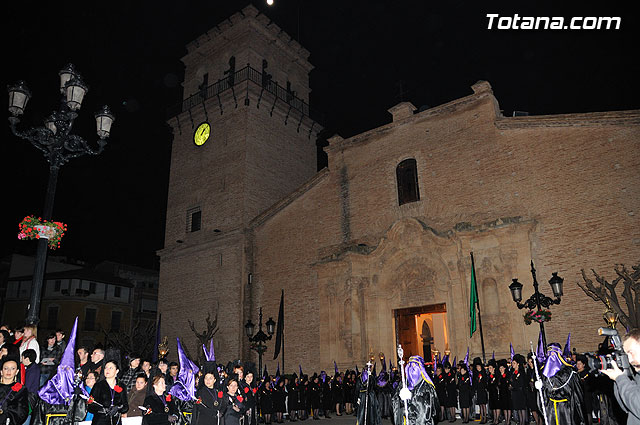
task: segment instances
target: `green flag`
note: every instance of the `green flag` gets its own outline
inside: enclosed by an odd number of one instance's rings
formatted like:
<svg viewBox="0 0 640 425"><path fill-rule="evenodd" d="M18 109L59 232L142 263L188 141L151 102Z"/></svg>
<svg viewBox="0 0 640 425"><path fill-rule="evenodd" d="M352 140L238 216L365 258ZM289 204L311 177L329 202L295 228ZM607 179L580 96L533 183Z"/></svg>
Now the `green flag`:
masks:
<svg viewBox="0 0 640 425"><path fill-rule="evenodd" d="M473 255L471 255L472 263L471 277L470 300L470 339L476 330L476 313L478 302L478 296L476 279L474 267Z"/></svg>

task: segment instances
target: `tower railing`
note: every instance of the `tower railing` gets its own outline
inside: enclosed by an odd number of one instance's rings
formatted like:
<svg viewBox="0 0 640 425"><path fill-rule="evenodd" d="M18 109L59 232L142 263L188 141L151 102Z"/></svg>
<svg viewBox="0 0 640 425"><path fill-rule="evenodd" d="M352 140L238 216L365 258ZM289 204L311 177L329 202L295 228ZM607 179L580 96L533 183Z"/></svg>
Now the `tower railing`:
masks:
<svg viewBox="0 0 640 425"><path fill-rule="evenodd" d="M292 92L271 79L269 75L258 70L248 65L234 73L223 78L185 99L180 103L169 108L168 111L168 117L173 117L194 107L200 105L206 100L213 97L217 97L246 81L252 82L261 88L265 92L271 93L275 97L300 113L316 121L321 121L322 118L318 112L311 109L308 103L298 97Z"/></svg>

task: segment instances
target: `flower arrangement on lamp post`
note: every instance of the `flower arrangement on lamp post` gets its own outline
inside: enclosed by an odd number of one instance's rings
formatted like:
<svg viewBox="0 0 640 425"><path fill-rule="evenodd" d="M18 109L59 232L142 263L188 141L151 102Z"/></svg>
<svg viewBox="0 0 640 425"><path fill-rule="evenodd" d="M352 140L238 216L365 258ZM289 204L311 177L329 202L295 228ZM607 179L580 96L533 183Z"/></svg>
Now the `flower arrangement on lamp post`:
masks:
<svg viewBox="0 0 640 425"><path fill-rule="evenodd" d="M524 318L525 324L529 325L534 322L541 323L547 322L551 320L551 316L552 314L550 310L540 309L542 310L530 310L524 314Z"/></svg>
<svg viewBox="0 0 640 425"><path fill-rule="evenodd" d="M60 242L67 229L67 225L61 222L42 220L32 215L24 218L19 225L20 232L18 235L18 239L22 240L27 239L39 239L41 238L48 239L48 245L50 249L55 249L60 247Z"/></svg>

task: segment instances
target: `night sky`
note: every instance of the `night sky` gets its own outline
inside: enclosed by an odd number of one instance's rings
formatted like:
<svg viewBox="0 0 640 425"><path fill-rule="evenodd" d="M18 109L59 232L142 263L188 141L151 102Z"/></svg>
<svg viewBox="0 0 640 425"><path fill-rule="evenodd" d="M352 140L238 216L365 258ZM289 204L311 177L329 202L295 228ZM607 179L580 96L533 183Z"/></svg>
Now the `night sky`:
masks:
<svg viewBox="0 0 640 425"><path fill-rule="evenodd" d="M506 116L517 110L535 115L633 109L640 108L638 53L639 32L638 15L630 13L633 2L504 2L422 1L276 0L271 8L262 1L251 2L311 52L311 106L324 114L322 139L337 133L345 138L391 121L387 109L403 100L429 108L471 94L471 85L480 79L489 81ZM186 52L185 45L249 3L245 1L115 1L103 2L10 2L5 5L4 38L4 86L23 79L33 93L20 128L39 125L58 105L58 71L71 61L91 87L75 125L75 133L96 144L94 112L107 103L117 116L107 148L100 156L74 159L60 170L53 217L70 225L57 254L94 262L105 259L149 267L157 267L156 250L163 247L165 213L171 142L166 110L180 101L183 69L180 59ZM35 241L17 241L18 222L27 214L41 214L49 169L41 153L27 142L12 135L6 123L0 151L0 166L3 184L0 254L35 254ZM622 16L621 30L507 30L487 29L489 12L505 16ZM325 166L325 157L319 156L319 167Z"/></svg>

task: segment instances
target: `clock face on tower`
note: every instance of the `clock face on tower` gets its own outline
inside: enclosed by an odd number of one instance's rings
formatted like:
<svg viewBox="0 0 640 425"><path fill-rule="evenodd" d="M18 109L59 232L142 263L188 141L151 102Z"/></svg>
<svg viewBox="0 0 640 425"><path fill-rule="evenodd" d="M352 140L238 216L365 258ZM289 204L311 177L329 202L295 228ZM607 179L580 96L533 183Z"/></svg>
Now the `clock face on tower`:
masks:
<svg viewBox="0 0 640 425"><path fill-rule="evenodd" d="M194 143L198 146L202 145L209 139L210 133L210 125L206 122L204 122L198 126L194 133Z"/></svg>

